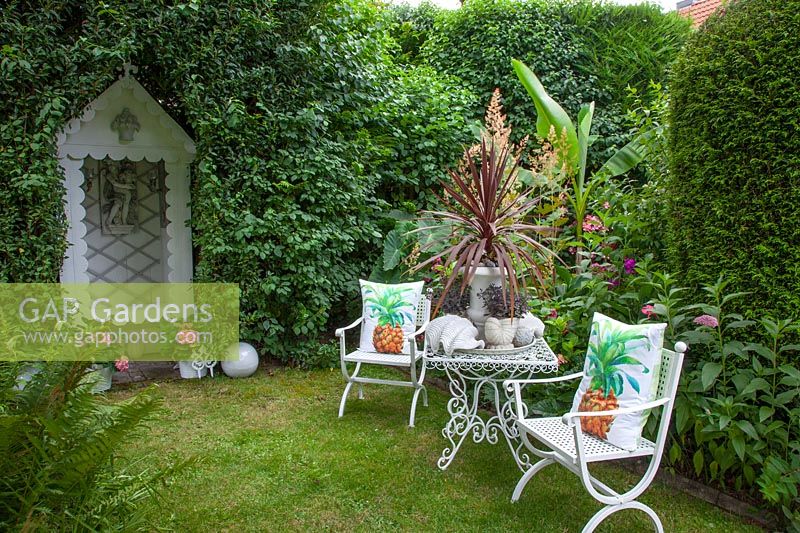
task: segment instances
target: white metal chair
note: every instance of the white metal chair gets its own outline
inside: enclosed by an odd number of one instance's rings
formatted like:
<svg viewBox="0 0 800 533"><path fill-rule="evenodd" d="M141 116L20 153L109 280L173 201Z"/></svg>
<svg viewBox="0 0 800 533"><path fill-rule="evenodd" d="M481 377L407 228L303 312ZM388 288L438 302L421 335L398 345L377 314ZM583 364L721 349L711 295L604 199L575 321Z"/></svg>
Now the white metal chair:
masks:
<svg viewBox="0 0 800 533"><path fill-rule="evenodd" d="M340 402L338 417L343 416L347 398L353 384L358 384L358 398L363 400L363 384L380 384L397 386L410 387L414 389L409 420L409 426L414 427L416 407L420 393L423 397L423 405L427 407L428 403L427 392L423 383L425 375L425 365L422 357L427 349L427 340L423 341L423 350L418 349L416 337L424 333L430 321L432 290L428 289L418 305L414 324L419 327L410 338L406 338L403 343L409 346L408 353L394 354L365 352L357 350L348 353L346 347L345 332L361 324L363 317L345 327L337 329L335 333L340 340L340 360L342 373L347 383ZM394 380L363 377L359 375L362 364L371 365L402 367L408 369L410 374L410 381ZM351 374L348 370L347 363L355 363L355 368ZM419 372L417 370L417 362L422 362Z"/></svg>
<svg viewBox="0 0 800 533"><path fill-rule="evenodd" d="M509 380L505 382L506 390L513 393L516 421L523 444L540 459L525 472L514 489L511 502L518 501L525 486L535 474L550 464L558 463L579 476L588 493L605 506L592 517L583 529L584 533L593 531L602 521L615 512L625 509L639 509L650 517L659 533L663 533L663 525L652 508L635 500L649 487L657 472L668 435L668 429L684 356L687 347L685 343L677 342L674 352L663 348L656 400L634 407L606 411L570 412L560 417L526 418L527 408L521 397L521 388L526 384L549 383L581 378L584 372L559 377L525 380ZM618 415L654 409L661 406L662 410L655 442L642 438L636 451L624 450L582 431L578 417ZM639 482L627 492L619 493L591 475L588 468L589 463L622 459L642 456L651 456L649 467ZM542 450L532 445L530 436L543 444L550 450Z"/></svg>

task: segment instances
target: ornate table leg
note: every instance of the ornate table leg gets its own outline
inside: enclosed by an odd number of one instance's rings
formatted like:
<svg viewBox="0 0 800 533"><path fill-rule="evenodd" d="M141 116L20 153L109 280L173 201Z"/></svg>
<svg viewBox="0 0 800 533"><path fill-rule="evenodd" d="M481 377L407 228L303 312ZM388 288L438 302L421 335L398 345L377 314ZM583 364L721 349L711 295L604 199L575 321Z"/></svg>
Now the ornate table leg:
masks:
<svg viewBox="0 0 800 533"><path fill-rule="evenodd" d="M445 447L436 465L442 470L447 469L470 431L473 431L473 439L476 443L483 439L486 433L486 425L477 414L479 393L482 385L480 381L475 382L472 401L471 402L468 393L467 381L461 373L454 369L445 368L449 381L449 388L452 396L447 405L447 410L450 415L450 419L442 431L443 436L450 441L450 446Z"/></svg>
<svg viewBox="0 0 800 533"><path fill-rule="evenodd" d="M506 400L502 406L498 406L498 413L503 429L503 431L512 454L519 468L524 472L528 470L531 466L530 458L520 436L519 430L516 424L516 412L514 408L514 398L510 389L505 391ZM524 402L521 407L524 417L527 413L527 407Z"/></svg>

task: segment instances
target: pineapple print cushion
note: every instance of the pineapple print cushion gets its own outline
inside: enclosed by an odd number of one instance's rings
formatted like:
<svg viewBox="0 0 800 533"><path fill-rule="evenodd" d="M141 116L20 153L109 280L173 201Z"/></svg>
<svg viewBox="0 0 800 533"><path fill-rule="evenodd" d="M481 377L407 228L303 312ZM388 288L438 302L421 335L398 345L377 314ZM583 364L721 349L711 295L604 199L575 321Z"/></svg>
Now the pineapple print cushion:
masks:
<svg viewBox="0 0 800 533"><path fill-rule="evenodd" d="M415 328L415 320L417 309L421 299L423 282L388 285L360 280L363 306L363 317L359 350L367 352L394 353L392 354L409 353L410 348L405 341L412 338Z"/></svg>
<svg viewBox="0 0 800 533"><path fill-rule="evenodd" d="M599 313L594 313L588 349L584 367L584 376L574 398L572 411L603 411L637 406L656 399L664 333L667 324L649 324L629 325L619 322ZM618 447L632 451L637 448L647 416L645 412L615 416L597 416L580 418L581 429Z"/></svg>

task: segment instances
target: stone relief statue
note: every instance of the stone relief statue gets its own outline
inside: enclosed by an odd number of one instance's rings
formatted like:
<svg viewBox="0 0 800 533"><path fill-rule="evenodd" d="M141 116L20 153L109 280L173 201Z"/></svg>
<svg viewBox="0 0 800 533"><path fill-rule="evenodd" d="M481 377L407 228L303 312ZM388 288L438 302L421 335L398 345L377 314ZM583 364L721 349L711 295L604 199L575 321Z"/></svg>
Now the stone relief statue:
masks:
<svg viewBox="0 0 800 533"><path fill-rule="evenodd" d="M135 163L125 159L119 162L109 161L104 161L99 172L99 179L101 186L101 195L103 218L103 227L104 233L113 234L125 234L133 232L138 221L136 210L138 203L136 184L136 174Z"/></svg>

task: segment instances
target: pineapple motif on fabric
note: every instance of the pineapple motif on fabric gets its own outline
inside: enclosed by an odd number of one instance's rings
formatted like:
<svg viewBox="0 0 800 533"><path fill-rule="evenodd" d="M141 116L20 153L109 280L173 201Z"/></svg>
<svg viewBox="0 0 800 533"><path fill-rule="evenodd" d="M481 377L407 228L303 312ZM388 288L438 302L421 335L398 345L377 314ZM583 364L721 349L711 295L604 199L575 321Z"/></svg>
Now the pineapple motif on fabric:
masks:
<svg viewBox="0 0 800 533"><path fill-rule="evenodd" d="M403 325L414 321L414 309L403 297L411 292L411 288L406 288L390 286L374 286L365 288L366 297L365 301L370 317L377 319L377 324L373 331L372 338L373 345L378 353L393 353L398 354L402 352L404 338Z"/></svg>
<svg viewBox="0 0 800 533"><path fill-rule="evenodd" d="M655 396L665 324L626 325L597 313L593 321L584 369L584 376L573 403L573 411L586 412L599 412L634 406L652 400ZM641 413L617 416L606 416L580 417L582 431L608 441L624 449L636 449L646 415Z"/></svg>
<svg viewBox="0 0 800 533"><path fill-rule="evenodd" d="M407 349L407 341L415 330L415 316L421 297L423 282L389 285L369 282L361 280L363 308L363 318L359 350L365 351L394 354L404 353Z"/></svg>

